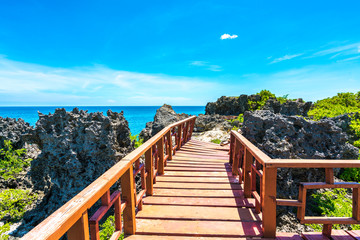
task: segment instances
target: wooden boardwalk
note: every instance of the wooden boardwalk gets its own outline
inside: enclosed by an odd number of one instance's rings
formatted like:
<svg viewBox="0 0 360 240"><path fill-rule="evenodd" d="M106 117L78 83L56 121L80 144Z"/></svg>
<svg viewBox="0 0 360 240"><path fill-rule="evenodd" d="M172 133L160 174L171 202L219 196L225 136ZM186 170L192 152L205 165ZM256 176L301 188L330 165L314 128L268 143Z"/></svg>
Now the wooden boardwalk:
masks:
<svg viewBox="0 0 360 240"><path fill-rule="evenodd" d="M159 239L187 239L191 240L202 239L258 239L262 237L261 214L256 214L254 209L255 205L254 199L244 197L242 186L236 177L232 175L231 165L229 163L228 147L222 147L216 144L202 142L195 140L190 140L173 156L173 160L169 161L165 169L165 174L157 177L153 196L145 197L142 211L138 212L136 216L136 234L126 238L130 240L142 239L146 240ZM305 233L301 236L293 233L277 233L277 239L306 239L310 240L329 239L320 233ZM333 231L332 239L338 240L353 239L346 231ZM353 231L353 235L359 235L358 231Z"/></svg>

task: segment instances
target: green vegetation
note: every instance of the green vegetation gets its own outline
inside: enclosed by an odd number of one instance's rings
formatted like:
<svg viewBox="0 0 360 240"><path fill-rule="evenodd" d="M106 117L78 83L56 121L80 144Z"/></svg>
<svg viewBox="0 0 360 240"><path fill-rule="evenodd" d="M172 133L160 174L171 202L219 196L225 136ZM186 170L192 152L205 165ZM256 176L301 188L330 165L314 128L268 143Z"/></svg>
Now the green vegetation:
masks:
<svg viewBox="0 0 360 240"><path fill-rule="evenodd" d="M0 177L6 180L10 179L15 179L16 175L21 172L22 172L24 168L29 166L32 159L24 159L24 154L25 156L26 150L24 149L14 149L11 142L12 141L6 140L4 142L4 148L0 150Z"/></svg>
<svg viewBox="0 0 360 240"><path fill-rule="evenodd" d="M135 141L135 145L134 143L135 148L137 148L143 144L143 139L141 139L140 140L139 135L131 135L130 133L130 137L131 141Z"/></svg>
<svg viewBox="0 0 360 240"><path fill-rule="evenodd" d="M100 239L102 240L106 240L110 239L110 238L115 231L115 217L113 216L109 216L104 223L100 225L100 229L101 229L99 233L100 235ZM124 234L123 234L117 239L119 240L123 240L124 238Z"/></svg>
<svg viewBox="0 0 360 240"><path fill-rule="evenodd" d="M311 207L320 214L330 217L352 217L352 199L347 196L348 193L346 189L334 189L321 193L316 193L312 195L316 204ZM310 224L308 225L317 231L322 231L322 225L314 224ZM351 225L351 229L356 230L360 229L360 225ZM336 224L332 226L335 229L341 229L340 225Z"/></svg>
<svg viewBox="0 0 360 240"><path fill-rule="evenodd" d="M219 139L214 139L210 141L213 143L220 144L221 142L221 140Z"/></svg>
<svg viewBox="0 0 360 240"><path fill-rule="evenodd" d="M309 112L308 115L314 119L314 120L318 120L324 117L334 117L343 114L348 113L359 112L360 108L360 92L355 93L357 94L347 92L349 93L338 93L336 96L317 101Z"/></svg>
<svg viewBox="0 0 360 240"><path fill-rule="evenodd" d="M261 90L260 92L255 95L260 95L260 100L258 101L254 101L248 100L249 110L253 111L261 109L266 103L269 98L276 98L275 94L272 93L268 90Z"/></svg>
<svg viewBox="0 0 360 240"><path fill-rule="evenodd" d="M7 234L3 234L6 232L10 230L10 225L11 224L7 223L2 226L0 226L0 240L8 240L9 236Z"/></svg>

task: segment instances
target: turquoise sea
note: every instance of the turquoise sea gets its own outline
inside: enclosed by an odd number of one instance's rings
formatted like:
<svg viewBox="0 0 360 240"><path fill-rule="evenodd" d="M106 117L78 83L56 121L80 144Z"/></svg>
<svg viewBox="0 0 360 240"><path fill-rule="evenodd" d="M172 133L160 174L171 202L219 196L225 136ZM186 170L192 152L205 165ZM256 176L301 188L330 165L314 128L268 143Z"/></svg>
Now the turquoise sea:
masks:
<svg viewBox="0 0 360 240"><path fill-rule="evenodd" d="M146 122L153 121L154 116L157 110L161 106L85 106L78 106L78 108L84 110L88 110L88 112L103 112L104 115L106 115L107 110L110 109L114 112L119 112L124 111L124 115L129 124L130 129L133 134L139 134L141 130L145 127ZM48 107L42 106L40 107L0 107L0 116L3 117L17 118L21 118L30 123L30 125L34 126L38 119L38 111L44 114L53 113L56 108L64 108L68 111L70 111L75 107ZM192 115L205 114L205 106L173 106L174 111L178 113L184 113Z"/></svg>

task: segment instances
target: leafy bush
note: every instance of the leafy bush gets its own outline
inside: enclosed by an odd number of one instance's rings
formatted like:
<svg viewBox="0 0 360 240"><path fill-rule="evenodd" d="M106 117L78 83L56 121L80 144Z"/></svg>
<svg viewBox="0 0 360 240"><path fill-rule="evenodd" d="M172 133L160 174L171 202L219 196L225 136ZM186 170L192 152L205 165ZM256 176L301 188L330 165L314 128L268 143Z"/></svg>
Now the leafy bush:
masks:
<svg viewBox="0 0 360 240"><path fill-rule="evenodd" d="M314 204L313 209L317 211L319 214L324 215L330 217L352 217L352 202L351 198L348 198L346 189L333 189L322 193L316 193L312 195L316 204ZM322 231L322 226L317 224L310 224L308 225L317 231ZM351 225L351 229L356 230L360 229L360 225ZM341 229L340 225L336 224L332 226L335 229Z"/></svg>
<svg viewBox="0 0 360 240"><path fill-rule="evenodd" d="M100 229L101 229L99 233L100 237L101 240L106 240L110 239L110 238L115 231L115 217L113 216L109 216L104 223L100 225ZM123 234L117 239L119 240L123 240L124 238L124 234Z"/></svg>
<svg viewBox="0 0 360 240"><path fill-rule="evenodd" d="M275 94L272 93L268 90L262 90L256 95L260 95L260 101L254 101L248 100L249 110L254 111L262 108L266 103L269 98L276 98Z"/></svg>
<svg viewBox="0 0 360 240"><path fill-rule="evenodd" d="M139 135L130 135L130 137L131 141L135 141L135 148L137 148L143 144L143 139L141 139L140 140Z"/></svg>
<svg viewBox="0 0 360 240"><path fill-rule="evenodd" d="M312 109L308 112L308 116L313 117L313 119L318 120L324 117L334 117L342 114L355 112L359 112L360 108L360 102L359 100L360 92L356 93L357 94L346 92L348 93L338 93L336 96L317 101L314 105Z"/></svg>
<svg viewBox="0 0 360 240"><path fill-rule="evenodd" d="M25 156L26 150L24 149L14 149L10 140L5 140L4 143L4 148L0 150L0 176L4 179L6 180L10 178L15 179L15 176L22 171L23 171L24 168L29 166L32 159L24 159L24 154Z"/></svg>
<svg viewBox="0 0 360 240"><path fill-rule="evenodd" d="M214 139L210 141L213 143L220 144L221 142L221 140L219 139Z"/></svg>
<svg viewBox="0 0 360 240"><path fill-rule="evenodd" d="M13 222L14 222L18 221L22 219L27 207L33 203L33 201L37 199L37 195L32 193L28 190L16 189L6 189L0 193L0 220L6 219L6 221Z"/></svg>
<svg viewBox="0 0 360 240"><path fill-rule="evenodd" d="M10 230L10 223L7 223L2 226L0 226L0 240L8 240L9 238L10 237L6 234L4 233Z"/></svg>

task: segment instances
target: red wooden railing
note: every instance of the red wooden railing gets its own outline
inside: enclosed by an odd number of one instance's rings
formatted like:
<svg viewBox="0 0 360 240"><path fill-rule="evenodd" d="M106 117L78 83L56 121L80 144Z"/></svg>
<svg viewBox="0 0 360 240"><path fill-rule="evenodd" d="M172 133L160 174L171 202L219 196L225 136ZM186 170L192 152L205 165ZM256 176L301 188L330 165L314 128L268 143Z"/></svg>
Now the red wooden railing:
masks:
<svg viewBox="0 0 360 240"><path fill-rule="evenodd" d="M255 209L257 213L262 212L262 225L264 237L272 238L276 236L276 205L297 207L297 216L301 224L323 224L323 234L327 236L331 236L332 224L360 224L360 196L359 192L360 184L351 182L334 182L334 168L360 168L360 160L299 159L272 159L255 146L243 136L239 133L235 131L231 131L230 148L230 156L229 161L232 165L232 171L233 175L239 176L239 182L244 184L244 194L246 198L254 197L255 201ZM325 188L349 188L353 189L353 212L352 217L313 217L305 216L306 200L306 193L307 189L322 189ZM276 199L277 168L325 168L325 182L300 183L298 200L286 199ZM257 176L261 180L257 181ZM261 186L256 186L258 182ZM258 193L257 189L260 189Z"/></svg>
<svg viewBox="0 0 360 240"><path fill-rule="evenodd" d="M151 196L153 193L153 184L156 183L156 176L164 174L164 167L175 152L191 138L196 118L197 117L193 116L166 127L138 148L126 156L120 161L64 205L52 214L22 238L24 240L60 239L66 233L69 240L83 240L94 239L99 239L99 222L110 208L114 206L115 216L115 226L116 230L110 239L118 239L122 232L128 235L135 234L136 229L135 212L136 206L140 212L142 209L142 199L144 195ZM101 198L101 205L94 215L88 218L88 210ZM110 189L119 179L121 183L121 192L116 190L112 194ZM135 175L140 174L141 184L141 189L136 191ZM123 215L123 221L124 225L122 228L121 215ZM143 155L145 155L145 162L141 161ZM173 137L175 141L173 145Z"/></svg>

